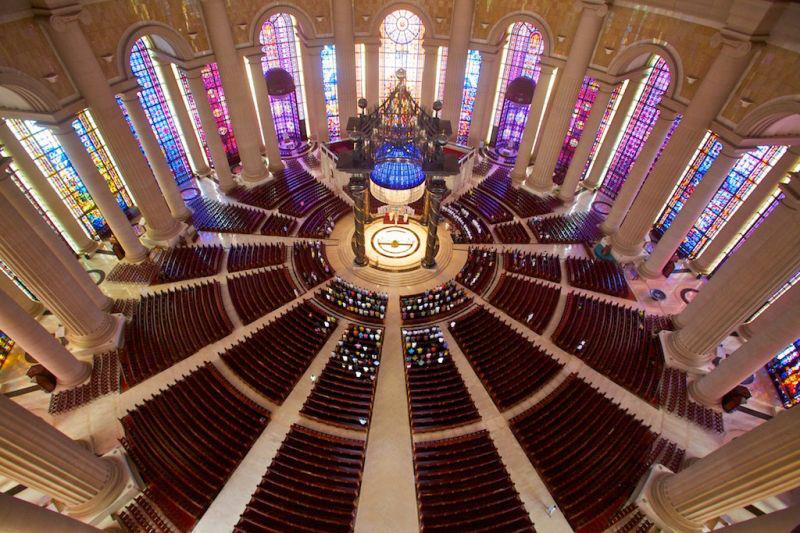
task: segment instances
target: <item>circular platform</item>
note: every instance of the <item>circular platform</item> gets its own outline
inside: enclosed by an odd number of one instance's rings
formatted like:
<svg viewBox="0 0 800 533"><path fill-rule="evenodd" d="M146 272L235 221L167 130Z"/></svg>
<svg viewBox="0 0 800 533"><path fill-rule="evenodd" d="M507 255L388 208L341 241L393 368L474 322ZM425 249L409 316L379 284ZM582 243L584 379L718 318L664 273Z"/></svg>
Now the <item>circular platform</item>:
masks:
<svg viewBox="0 0 800 533"><path fill-rule="evenodd" d="M402 225L388 225L381 222L375 222L366 228L365 235L367 255L371 263L386 269L397 270L406 270L412 267L416 267L424 256L424 246L427 236L423 227L413 222Z"/></svg>

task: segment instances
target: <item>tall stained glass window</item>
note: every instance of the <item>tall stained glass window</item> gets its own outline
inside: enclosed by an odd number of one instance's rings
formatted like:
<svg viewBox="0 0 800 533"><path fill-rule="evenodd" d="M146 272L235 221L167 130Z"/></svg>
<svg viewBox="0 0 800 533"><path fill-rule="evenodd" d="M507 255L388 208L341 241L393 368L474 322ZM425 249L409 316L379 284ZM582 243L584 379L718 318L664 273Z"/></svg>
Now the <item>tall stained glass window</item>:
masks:
<svg viewBox="0 0 800 533"><path fill-rule="evenodd" d="M379 62L380 98L382 102L397 83L395 72L402 67L406 73L406 86L414 98L418 100L421 95L422 76L424 61L424 54L422 48L422 42L425 30L420 18L410 11L401 9L393 12L386 16L381 25L381 45Z"/></svg>
<svg viewBox="0 0 800 533"><path fill-rule="evenodd" d="M201 71L201 77L209 104L217 127L217 132L223 143L229 164L233 165L239 162L239 155L238 148L232 127L224 92L216 63L212 63L203 67ZM199 135L205 150L208 161L213 161L206 140L206 133L203 129L197 109L194 95L192 95L185 73L181 70L180 75L185 97Z"/></svg>
<svg viewBox="0 0 800 533"><path fill-rule="evenodd" d="M657 235L662 236L682 208L715 160L722 146L718 140L718 136L711 131L707 131L691 162L684 172L683 176L674 189L670 198L656 222L654 229Z"/></svg>
<svg viewBox="0 0 800 533"><path fill-rule="evenodd" d="M474 110L481 65L481 55L479 51L475 50L469 50L467 59L460 111L457 134L457 143L464 145L467 144Z"/></svg>
<svg viewBox="0 0 800 533"><path fill-rule="evenodd" d="M603 194L611 198L616 198L617 194L646 142L658 115L657 107L670 83L670 74L668 65L662 57L654 56L651 61L652 69L642 88L635 105L617 145L614 155L606 172L602 187Z"/></svg>
<svg viewBox="0 0 800 533"><path fill-rule="evenodd" d="M599 90L599 86L596 80L587 76L584 79L576 101L575 106L571 115L569 127L559 154L554 172L553 181L557 184L562 185L576 148L577 147L590 112Z"/></svg>
<svg viewBox="0 0 800 533"><path fill-rule="evenodd" d="M131 51L130 58L131 69L141 89L139 99L175 179L178 184L182 184L192 177L192 173L179 132L175 124L173 117L152 60L149 40L143 37L136 41Z"/></svg>
<svg viewBox="0 0 800 533"><path fill-rule="evenodd" d="M800 403L800 337L779 353L771 362L766 365L766 369L785 408L790 408Z"/></svg>
<svg viewBox="0 0 800 533"><path fill-rule="evenodd" d="M0 370L4 365L7 357L13 348L15 344L13 340L8 337L4 332L0 331Z"/></svg>
<svg viewBox="0 0 800 533"><path fill-rule="evenodd" d="M325 101L327 121L327 127L330 140L334 141L340 139L340 121L338 101L336 64L335 49L335 45L327 45L322 48L321 53L323 88Z"/></svg>
<svg viewBox="0 0 800 533"><path fill-rule="evenodd" d="M437 69L436 92L435 100L444 101L444 97L446 73L448 53L448 47L444 46L439 46L437 53Z"/></svg>
<svg viewBox="0 0 800 533"><path fill-rule="evenodd" d="M761 146L743 155L739 159L697 221L687 235L680 247L679 252L683 257L696 257L710 240L715 236L746 199L787 149L782 146Z"/></svg>
<svg viewBox="0 0 800 533"><path fill-rule="evenodd" d="M9 278L31 299L35 301L40 301L28 288L24 283L11 269L4 261L0 260L0 275L5 275Z"/></svg>
<svg viewBox="0 0 800 533"><path fill-rule="evenodd" d="M604 139L608 131L608 126L613 116L617 110L620 95L622 90L621 86L616 86L612 93L608 104L601 119L600 124L592 145L581 175L581 180L585 179L593 163L597 150Z"/></svg>
<svg viewBox="0 0 800 533"><path fill-rule="evenodd" d="M365 82L366 84L365 66L366 60L365 56L366 52L364 43L357 43L355 47L356 84L356 93L357 99L366 98L366 89ZM375 103L371 101L370 105L374 105Z"/></svg>

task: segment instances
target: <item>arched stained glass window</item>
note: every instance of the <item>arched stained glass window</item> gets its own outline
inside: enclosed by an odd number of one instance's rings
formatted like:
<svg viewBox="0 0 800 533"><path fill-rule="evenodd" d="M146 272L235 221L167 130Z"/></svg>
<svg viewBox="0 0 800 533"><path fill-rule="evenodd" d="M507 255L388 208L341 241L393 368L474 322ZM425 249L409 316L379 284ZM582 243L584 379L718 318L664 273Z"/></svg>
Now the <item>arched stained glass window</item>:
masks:
<svg viewBox="0 0 800 533"><path fill-rule="evenodd" d="M771 378L781 400L785 408L789 408L800 404L800 337L779 353L771 362L766 365L766 369Z"/></svg>
<svg viewBox="0 0 800 533"><path fill-rule="evenodd" d="M608 127L612 118L617 111L619 101L619 97L622 92L622 87L621 85L614 88L608 104L601 119L600 125L595 137L581 175L581 180L585 179L594 162L594 158L599 147L608 132Z"/></svg>
<svg viewBox="0 0 800 533"><path fill-rule="evenodd" d="M414 98L418 100L421 95L422 75L424 63L424 54L422 48L422 44L425 28L418 16L407 10L397 10L386 16L381 25L381 43L379 73L380 71L380 100L384 100L397 83L395 72L402 67L406 72L406 86Z"/></svg>
<svg viewBox="0 0 800 533"><path fill-rule="evenodd" d="M15 344L13 340L9 338L6 334L0 331L0 368L1 370L6 360L8 355L11 351Z"/></svg>
<svg viewBox="0 0 800 533"><path fill-rule="evenodd" d="M622 134L619 139L612 159L606 172L602 187L602 192L612 199L616 198L617 194L646 142L658 115L657 107L670 83L670 74L667 62L662 58L655 56L651 60L652 67L648 77L642 86L635 105ZM668 138L662 145L666 145Z"/></svg>
<svg viewBox="0 0 800 533"><path fill-rule="evenodd" d="M340 121L338 101L335 45L325 45L321 51L322 74L323 80L323 88L326 107L327 124L328 134L331 141L340 139Z"/></svg>
<svg viewBox="0 0 800 533"><path fill-rule="evenodd" d="M177 183L181 184L192 178L192 173L179 132L176 126L170 109L152 60L149 39L143 37L136 41L131 51L130 58L131 69L141 89L139 99L154 133L164 154Z"/></svg>
<svg viewBox="0 0 800 533"><path fill-rule="evenodd" d="M466 145L468 141L477 92L481 63L481 55L479 51L475 50L469 50L465 72L464 86L462 92L462 98L457 133L457 143Z"/></svg>
<svg viewBox="0 0 800 533"><path fill-rule="evenodd" d="M576 100L575 106L572 113L568 130L561 148L554 172L553 181L560 186L563 182L584 128L594 102L597 96L599 88L597 81L587 75L584 79Z"/></svg>

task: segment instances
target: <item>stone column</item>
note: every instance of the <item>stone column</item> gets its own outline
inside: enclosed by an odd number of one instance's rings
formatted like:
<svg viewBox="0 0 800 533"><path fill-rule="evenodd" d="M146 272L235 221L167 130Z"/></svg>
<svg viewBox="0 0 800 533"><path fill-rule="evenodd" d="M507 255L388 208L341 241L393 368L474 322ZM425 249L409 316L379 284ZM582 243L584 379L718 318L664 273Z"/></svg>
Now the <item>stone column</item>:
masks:
<svg viewBox="0 0 800 533"><path fill-rule="evenodd" d="M423 43L424 57L424 64L422 76L422 89L420 99L420 104L428 110L432 109L433 102L436 100L437 84L437 63L439 46L434 44ZM461 102L461 98L459 98L459 107Z"/></svg>
<svg viewBox="0 0 800 533"><path fill-rule="evenodd" d="M99 457L40 418L4 396L0 396L0 474L51 497L58 502L64 504L69 515L79 519L89 519L103 511L119 496L128 480L123 465L116 459Z"/></svg>
<svg viewBox="0 0 800 533"><path fill-rule="evenodd" d="M329 140L329 133L327 125L327 114L323 83L322 70L321 46L313 46L304 43L302 47L304 77L309 116L305 118L309 124L309 128L320 142L325 142ZM347 118L342 115L341 101L339 104L340 126L346 129ZM341 92L337 79L337 99Z"/></svg>
<svg viewBox="0 0 800 533"><path fill-rule="evenodd" d="M762 305L800 269L800 256L797 252L800 247L800 173L792 173L789 183L781 185L785 196L780 203L754 233L726 262L674 320L677 330L669 333L662 332L666 351L673 358L687 367L698 368L712 358L711 351L724 338Z"/></svg>
<svg viewBox="0 0 800 533"><path fill-rule="evenodd" d="M753 53L751 42L719 37L723 41L722 48L701 82L697 92L689 104L664 151L647 179L615 237L614 247L621 255L634 256L642 249L645 237L650 230L654 221L668 200L676 183L682 175L687 163L691 159L711 122L722 108L742 75L747 68Z"/></svg>
<svg viewBox="0 0 800 533"><path fill-rule="evenodd" d="M711 272L721 258L722 254L737 236L748 229L746 226L750 219L775 190L781 180L786 177L787 173L800 162L800 148L791 146L778 161L725 224L695 259L689 262L689 266L696 272L702 274L707 274Z"/></svg>
<svg viewBox="0 0 800 533"><path fill-rule="evenodd" d="M191 93L193 94L196 107L205 136L206 141L212 160L211 162L220 185L220 189L224 192L228 192L236 187L230 168L224 146L218 132L218 128L209 104L205 87L202 81L200 69L186 71L187 80Z"/></svg>
<svg viewBox="0 0 800 533"><path fill-rule="evenodd" d="M454 0L451 17L451 28L448 49L448 56L445 79L442 118L450 121L453 125L453 138L456 135L462 101L464 80L475 5L475 0Z"/></svg>
<svg viewBox="0 0 800 533"><path fill-rule="evenodd" d="M93 526L79 521L64 514L41 507L15 497L0 493L0 521L8 531L12 531L16 533L39 533L43 531L50 531L62 533L97 533L101 531Z"/></svg>
<svg viewBox="0 0 800 533"><path fill-rule="evenodd" d="M261 180L266 176L267 170L260 154L261 144L255 110L248 93L246 80L243 74L243 62L236 50L232 32L224 0L201 0L200 5L208 34L209 40L215 56L232 124L235 134L242 165L242 176L245 181L252 182Z"/></svg>
<svg viewBox="0 0 800 533"><path fill-rule="evenodd" d="M776 511L772 511L763 515L725 527L725 533L762 533L766 532L777 533L795 533L797 525L800 524L800 506L795 505Z"/></svg>
<svg viewBox="0 0 800 533"><path fill-rule="evenodd" d="M542 129L542 139L531 177L528 184L531 188L540 191L549 191L553 186L552 178L563 141L566 135L574 106L608 9L604 2L582 0L583 6L574 39L563 71L560 75L547 119Z"/></svg>
<svg viewBox="0 0 800 533"><path fill-rule="evenodd" d="M369 262L366 255L365 244L365 225L367 216L366 209L368 187L364 176L352 176L348 185L349 192L353 200L354 206L355 230L352 243L352 247L355 253L354 262L356 266L362 267L367 266Z"/></svg>
<svg viewBox="0 0 800 533"><path fill-rule="evenodd" d="M630 169L628 175L619 191L609 214L599 227L606 235L612 235L617 231L647 176L653 163L658 155L660 148L664 142L676 117L676 112L660 107L658 117L636 160Z"/></svg>
<svg viewBox="0 0 800 533"><path fill-rule="evenodd" d="M655 247L650 255L637 269L643 278L653 279L660 277L663 269L723 183L727 176L737 163L740 158L748 150L735 148L727 142L723 142L723 147L715 160L680 211L674 219Z"/></svg>
<svg viewBox="0 0 800 533"><path fill-rule="evenodd" d="M98 247L98 243L89 237L86 232L72 214L42 172L4 121L0 119L0 140L19 168L26 176L31 187L36 193L61 229L77 248L77 252L83 254L92 254Z"/></svg>
<svg viewBox="0 0 800 533"><path fill-rule="evenodd" d="M370 108L379 104L380 96L380 41L377 39L365 39L365 67L364 71L365 81L365 97ZM340 115L342 110L340 106Z"/></svg>
<svg viewBox="0 0 800 533"><path fill-rule="evenodd" d="M538 137L548 97L548 88L556 71L555 67L543 63L540 68L540 75L533 96L515 164L511 173L512 181L516 184L522 184L527 177L527 171L535 143Z"/></svg>
<svg viewBox="0 0 800 533"><path fill-rule="evenodd" d="M661 465L656 465L649 475L648 480L636 502L639 506L658 527L669 531L702 531L706 523L730 511L787 491L800 485L800 448L796 445L800 437L800 410L790 409L722 446L678 473L673 474Z"/></svg>
<svg viewBox="0 0 800 533"><path fill-rule="evenodd" d="M179 220L186 220L192 215L184 202L170 167L154 133L139 99L138 88L120 94L120 95L131 122L157 181L172 216Z"/></svg>
<svg viewBox="0 0 800 533"><path fill-rule="evenodd" d="M146 221L148 237L154 241L169 241L177 236L183 228L171 215L149 166L120 111L118 104L92 48L82 30L78 20L83 14L78 4L59 10L58 14L50 14L38 17L76 87L85 100L108 146L143 217Z"/></svg>
<svg viewBox="0 0 800 533"><path fill-rule="evenodd" d="M470 129L469 144L474 147L478 147L486 138L488 131L492 128L491 117L493 103L499 81L498 66L498 53L482 51L481 55L482 59L472 123ZM502 49L502 42L500 48Z"/></svg>
<svg viewBox="0 0 800 533"><path fill-rule="evenodd" d="M70 124L71 118L65 122L54 126L47 125L51 130L75 168L111 230L126 253L126 260L130 262L138 262L146 259L149 252L141 243L132 228L130 223L110 191L104 177L100 173L88 154L79 137Z"/></svg>
<svg viewBox="0 0 800 533"><path fill-rule="evenodd" d="M435 256L438 250L438 228L440 217L440 206L443 196L446 191L445 181L441 179L432 179L427 190L428 198L427 232L426 247L425 255L422 261L422 267L429 269L435 268L436 264Z"/></svg>
<svg viewBox="0 0 800 533"><path fill-rule="evenodd" d="M44 307L41 302L33 300L7 275L0 273L0 291L7 296L26 313L30 316L37 317L44 311Z"/></svg>
<svg viewBox="0 0 800 533"><path fill-rule="evenodd" d="M248 71L256 98L259 119L264 141L264 151L269 163L268 170L273 173L281 170L285 167L281 160L276 131L265 78L263 72L260 55L251 55L246 57L249 64ZM224 154L224 148L220 140L218 149L222 148ZM209 106L208 113L212 120L211 112Z"/></svg>
<svg viewBox="0 0 800 533"><path fill-rule="evenodd" d="M765 319L759 325L752 338L722 361L717 368L689 385L689 393L694 400L707 406L719 409L722 397L739 384L774 358L777 353L796 340L800 334L800 285L796 284L777 300L761 315Z"/></svg>
<svg viewBox="0 0 800 533"><path fill-rule="evenodd" d="M192 119L182 97L182 89L170 63L155 58L153 62L159 77L163 82L162 87L166 97L171 101L177 123L182 133L187 155L193 170L199 176L210 176L211 170L208 165Z"/></svg>
<svg viewBox="0 0 800 533"><path fill-rule="evenodd" d="M352 0L332 0L332 14L336 59L338 104L341 117L350 117L357 115L357 99L355 69L354 13ZM377 102L369 102L373 105Z"/></svg>
<svg viewBox="0 0 800 533"><path fill-rule="evenodd" d="M104 310L112 308L113 301L104 294L94 282L75 257L72 251L44 220L36 209L30 203L12 181L5 172L7 167L11 160L7 157L4 161L0 161L0 193L7 201L11 205L15 206L14 216L20 217L27 226L29 230L35 232L53 254L58 258L65 275L69 276L78 287L85 292L86 296L99 307Z"/></svg>

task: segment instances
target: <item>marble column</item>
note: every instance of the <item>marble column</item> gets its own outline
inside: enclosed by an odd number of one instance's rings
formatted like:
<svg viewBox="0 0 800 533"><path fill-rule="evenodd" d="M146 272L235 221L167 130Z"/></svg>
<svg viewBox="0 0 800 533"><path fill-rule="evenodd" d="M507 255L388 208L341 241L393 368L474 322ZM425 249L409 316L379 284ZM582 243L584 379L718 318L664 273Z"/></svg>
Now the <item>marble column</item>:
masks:
<svg viewBox="0 0 800 533"><path fill-rule="evenodd" d="M800 448L796 445L800 437L800 410L792 409L780 413L772 419L734 439L677 473L673 473L659 464L653 467L643 490L635 502L657 526L668 531L703 531L706 524L724 514L800 486Z"/></svg>
<svg viewBox="0 0 800 533"><path fill-rule="evenodd" d="M583 8L565 66L559 77L552 103L542 130L542 139L531 177L528 181L529 187L542 192L549 191L553 185L552 178L560 151L567 132L573 109L608 9L604 2L582 0Z"/></svg>
<svg viewBox="0 0 800 533"><path fill-rule="evenodd" d="M422 260L422 267L429 269L435 268L436 264L435 256L438 250L438 227L440 219L440 207L442 199L446 190L445 182L441 179L432 179L427 189L428 201L427 230L426 249L424 258Z"/></svg>
<svg viewBox="0 0 800 533"><path fill-rule="evenodd" d="M459 120L462 101L463 90L470 38L472 29L472 23L475 7L475 0L454 0L451 16L451 28L448 46L448 54L444 90L442 118L450 121L453 126L453 139L457 133L457 125Z"/></svg>
<svg viewBox="0 0 800 533"><path fill-rule="evenodd" d="M77 134L72 127L69 118L66 122L53 126L47 124L75 168L114 235L125 252L127 262L138 262L146 259L149 252L142 244L134 232L129 221L109 189L106 181L91 159Z"/></svg>
<svg viewBox="0 0 800 533"><path fill-rule="evenodd" d="M499 81L498 66L498 52L481 51L482 59L472 123L470 129L469 144L474 147L479 147L486 138L492 127L491 120L492 106Z"/></svg>
<svg viewBox="0 0 800 533"><path fill-rule="evenodd" d="M128 480L124 467L119 460L99 457L46 422L5 396L0 396L0 474L19 483L49 496L66 507L67 514L79 519L89 519L105 510L120 495Z"/></svg>
<svg viewBox="0 0 800 533"><path fill-rule="evenodd" d="M370 109L379 104L380 94L380 41L377 39L368 39L364 41L365 45L365 67L364 71L365 81L365 95Z"/></svg>
<svg viewBox="0 0 800 533"><path fill-rule="evenodd" d="M40 199L66 237L77 247L77 252L81 254L92 254L98 247L98 243L89 237L86 232L72 214L67 206L59 197L56 191L5 122L0 119L0 141L11 156L18 167L26 176L29 184Z"/></svg>
<svg viewBox="0 0 800 533"><path fill-rule="evenodd" d="M699 368L712 358L711 351L732 331L761 306L800 269L800 256L797 252L800 247L800 174L792 172L790 182L781 185L785 196L769 216L703 287L693 300L673 319L678 330L671 332L662 332L665 348L669 356L681 364L691 368Z"/></svg>
<svg viewBox="0 0 800 533"><path fill-rule="evenodd" d="M689 266L696 272L702 274L710 273L722 257L728 246L732 244L739 234L747 230L747 224L762 205L774 192L780 181L784 179L789 171L800 163L800 147L790 147L761 181L720 230L695 259L689 262Z"/></svg>
<svg viewBox="0 0 800 533"><path fill-rule="evenodd" d="M341 117L351 117L357 114L357 103L355 59L354 22L353 0L332 0L332 14L335 50L336 56L337 84L339 112ZM369 102L373 105L377 102Z"/></svg>
<svg viewBox="0 0 800 533"><path fill-rule="evenodd" d="M585 125L562 184L558 196L564 203L570 203L574 200L577 186L579 182L604 115L615 87L602 81L598 81L599 90L586 121Z"/></svg>
<svg viewBox="0 0 800 533"><path fill-rule="evenodd" d="M719 409L722 397L769 362L782 350L797 339L800 334L800 285L796 284L774 302L762 314L764 320L760 322L751 339L744 344L722 361L718 367L689 385L690 397L701 404Z"/></svg>
<svg viewBox="0 0 800 533"><path fill-rule="evenodd" d="M200 4L210 43L214 53L224 91L229 112L238 147L242 165L242 178L248 182L259 181L266 177L267 169L260 155L261 145L256 113L247 89L248 85L244 76L242 59L237 52L224 0L200 0Z"/></svg>
<svg viewBox="0 0 800 533"><path fill-rule="evenodd" d="M176 121L183 135L183 141L189 161L193 170L197 175L206 177L211 174L211 170L206 161L205 155L192 119L182 97L182 88L170 63L157 59L153 62L159 76L165 95L172 104Z"/></svg>
<svg viewBox="0 0 800 533"><path fill-rule="evenodd" d="M439 45L423 43L424 57L424 64L422 76L422 87L420 101L421 105L430 111L436 98L437 86L437 66Z"/></svg>
<svg viewBox="0 0 800 533"><path fill-rule="evenodd" d="M9 277L3 273L0 273L0 291L7 296L26 313L30 316L37 317L44 311L44 307L41 302L33 300Z"/></svg>
<svg viewBox="0 0 800 533"><path fill-rule="evenodd" d="M556 71L555 67L543 63L540 67L540 74L530 107L526 123L521 140L518 154L511 175L513 183L522 184L527 177L527 171L535 143L539 135L541 125L548 98L548 89Z"/></svg>
<svg viewBox="0 0 800 533"><path fill-rule="evenodd" d="M248 71L256 98L259 119L264 141L264 149L268 162L268 170L272 173L282 170L284 166L281 160L277 136L266 83L266 78L264 77L260 55L251 55L246 57L249 65ZM220 140L218 149L222 148L224 154L224 149ZM210 116L210 106L208 111ZM209 117L213 120L213 116Z"/></svg>
<svg viewBox="0 0 800 533"><path fill-rule="evenodd" d="M95 53L82 30L78 19L84 15L79 4L64 8L49 16L39 16L54 48L58 53L70 77L89 108L128 187L146 223L148 237L154 241L170 241L180 234L182 227L171 215L159 187L147 162L121 113L114 94L99 64Z"/></svg>
<svg viewBox="0 0 800 533"><path fill-rule="evenodd" d="M212 159L212 166L219 182L220 189L224 192L228 192L236 187L222 140L218 132L217 124L209 104L205 87L202 80L200 69L185 71L189 87L194 99L196 107L205 136L205 140Z"/></svg>
<svg viewBox="0 0 800 533"><path fill-rule="evenodd" d="M353 237L352 246L355 255L354 260L355 265L361 267L367 266L369 262L366 255L365 244L365 227L367 215L366 210L368 188L366 180L363 176L352 176L348 185L349 192L354 202L354 209L355 229Z"/></svg>
<svg viewBox="0 0 800 533"><path fill-rule="evenodd" d="M185 204L170 167L154 133L139 99L138 88L127 91L120 96L140 143L158 183L168 207L173 217L179 220L186 220L192 215Z"/></svg>
<svg viewBox="0 0 800 533"><path fill-rule="evenodd" d="M676 112L663 108L659 108L658 117L636 160L629 170L628 175L619 191L609 214L599 227L606 235L613 235L618 229L640 189L659 153L661 147L665 140L676 117Z"/></svg>
<svg viewBox="0 0 800 533"><path fill-rule="evenodd" d="M762 533L766 532L775 533L796 533L798 524L800 524L800 505L795 505L779 510L770 512L745 521L739 522L724 528L725 533Z"/></svg>
<svg viewBox="0 0 800 533"><path fill-rule="evenodd" d="M721 36L722 48L705 75L663 152L643 186L615 237L614 248L622 256L636 256L641 251L646 236L652 227L653 223L669 199L675 184L680 178L711 123L728 100L729 96L750 63L753 53L751 42Z"/></svg>
<svg viewBox="0 0 800 533"><path fill-rule="evenodd" d="M322 60L321 53L322 47L303 44L302 47L304 77L309 116L305 118L309 125L309 129L316 137L319 142L325 142L329 140L329 134L327 124L327 114L322 73ZM341 105L339 109L341 127L346 129L347 117L341 114ZM340 92L337 78L337 99Z"/></svg>
<svg viewBox="0 0 800 533"><path fill-rule="evenodd" d="M723 146L717 157L691 195L654 248L651 254L637 269L643 278L654 279L661 277L663 269L723 183L725 179L741 157L748 150L735 148L727 142L721 140Z"/></svg>
<svg viewBox="0 0 800 533"><path fill-rule="evenodd" d="M15 497L0 493L0 521L8 531L12 531L16 533L40 533L44 531L49 531L63 533L97 533L101 531L93 526L79 521L64 514L36 505Z"/></svg>

